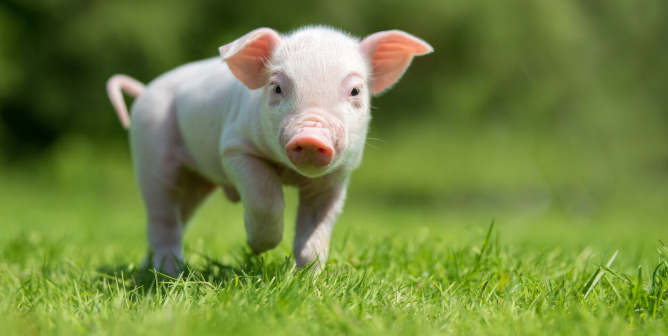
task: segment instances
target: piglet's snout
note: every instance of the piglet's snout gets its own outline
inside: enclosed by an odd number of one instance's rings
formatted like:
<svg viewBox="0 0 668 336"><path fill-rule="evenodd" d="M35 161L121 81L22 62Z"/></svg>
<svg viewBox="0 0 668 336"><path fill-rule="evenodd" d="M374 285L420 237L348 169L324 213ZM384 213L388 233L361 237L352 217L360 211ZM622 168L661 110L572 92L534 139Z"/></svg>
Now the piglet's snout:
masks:
<svg viewBox="0 0 668 336"><path fill-rule="evenodd" d="M300 132L291 139L286 146L286 153L291 162L297 166L307 165L324 166L328 165L333 159L335 150L330 139L326 134L326 130L320 127L303 127Z"/></svg>

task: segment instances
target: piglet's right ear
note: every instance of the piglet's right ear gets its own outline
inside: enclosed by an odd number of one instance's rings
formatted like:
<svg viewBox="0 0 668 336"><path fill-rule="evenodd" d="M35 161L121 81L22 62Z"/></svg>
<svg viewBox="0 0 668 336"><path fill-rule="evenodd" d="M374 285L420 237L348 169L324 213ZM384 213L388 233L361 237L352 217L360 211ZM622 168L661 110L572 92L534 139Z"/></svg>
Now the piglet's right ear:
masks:
<svg viewBox="0 0 668 336"><path fill-rule="evenodd" d="M221 59L227 63L234 76L242 82L247 87L252 90L262 87L267 79L267 75L265 72L265 62L270 56L276 47L281 41L280 35L274 30L267 28L259 28L230 43L219 48Z"/></svg>

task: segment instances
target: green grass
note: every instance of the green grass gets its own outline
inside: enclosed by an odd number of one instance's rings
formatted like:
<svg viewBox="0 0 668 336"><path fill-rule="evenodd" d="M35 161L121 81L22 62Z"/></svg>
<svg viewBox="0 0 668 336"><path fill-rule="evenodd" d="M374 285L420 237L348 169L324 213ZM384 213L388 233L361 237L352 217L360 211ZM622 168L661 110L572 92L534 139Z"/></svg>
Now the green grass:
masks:
<svg viewBox="0 0 668 336"><path fill-rule="evenodd" d="M3 168L0 180L0 335L92 335L323 334L511 334L666 334L668 330L668 250L659 240L668 238L665 181L650 174L636 175L616 174L633 168L617 165L600 174L593 173L604 159L567 161L573 153L556 143L528 142L521 138L485 134L456 143L446 141L438 145L458 159L447 164L431 157L420 175L400 161L419 159L429 148L415 150L409 139L396 138L368 149L363 167L354 175L347 205L334 233L331 256L325 271L319 274L294 268L290 255L293 230L288 224L284 241L277 249L259 257L250 255L245 243L241 206L229 204L218 193L204 206L185 236L185 255L190 271L171 281L139 269L146 248L143 213L124 146L98 146L79 139L66 140L48 156L32 163ZM287 189L286 224L294 221L295 191ZM532 155L550 147L555 156ZM626 176L610 180L608 175ZM560 160L569 164L555 167Z"/></svg>

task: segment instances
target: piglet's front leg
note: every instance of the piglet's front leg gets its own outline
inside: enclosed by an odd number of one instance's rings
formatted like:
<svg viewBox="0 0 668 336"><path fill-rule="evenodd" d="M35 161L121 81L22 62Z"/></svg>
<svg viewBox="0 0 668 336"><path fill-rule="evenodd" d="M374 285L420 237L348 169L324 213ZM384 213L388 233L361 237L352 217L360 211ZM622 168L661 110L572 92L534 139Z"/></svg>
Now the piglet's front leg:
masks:
<svg viewBox="0 0 668 336"><path fill-rule="evenodd" d="M338 217L342 210L345 199L346 191L346 183L341 183L325 190L319 191L304 189L300 191L300 196L293 253L298 267L303 267L308 263L317 261L315 266L317 270L324 268L328 255L330 239L334 225Z"/></svg>
<svg viewBox="0 0 668 336"><path fill-rule="evenodd" d="M253 251L258 254L274 248L281 242L283 234L283 214L285 206L281 182L276 170L264 160L248 154L236 153L223 157L223 164L238 192L244 207L244 216L248 242Z"/></svg>

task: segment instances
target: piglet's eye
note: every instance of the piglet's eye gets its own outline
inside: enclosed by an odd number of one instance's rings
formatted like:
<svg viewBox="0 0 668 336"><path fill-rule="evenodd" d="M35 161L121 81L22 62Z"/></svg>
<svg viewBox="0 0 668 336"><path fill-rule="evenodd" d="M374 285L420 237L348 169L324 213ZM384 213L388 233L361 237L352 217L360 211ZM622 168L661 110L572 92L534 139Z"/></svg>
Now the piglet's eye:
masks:
<svg viewBox="0 0 668 336"><path fill-rule="evenodd" d="M280 86L279 85L275 85L273 89L273 91L277 94L281 94L282 92L282 90Z"/></svg>
<svg viewBox="0 0 668 336"><path fill-rule="evenodd" d="M353 88L351 92L351 96L358 96L360 93L360 88Z"/></svg>

